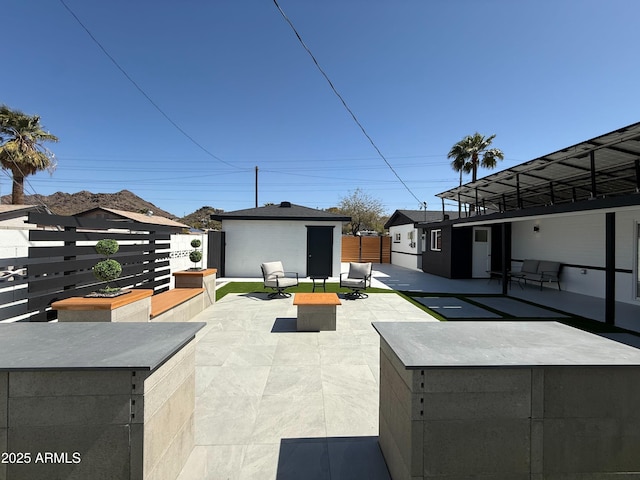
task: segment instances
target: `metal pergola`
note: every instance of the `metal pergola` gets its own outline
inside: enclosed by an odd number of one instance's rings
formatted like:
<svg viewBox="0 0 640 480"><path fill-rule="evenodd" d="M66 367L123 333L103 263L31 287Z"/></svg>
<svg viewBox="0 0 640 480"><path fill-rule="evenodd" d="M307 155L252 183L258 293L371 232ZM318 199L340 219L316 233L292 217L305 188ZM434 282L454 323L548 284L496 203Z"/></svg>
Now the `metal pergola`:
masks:
<svg viewBox="0 0 640 480"><path fill-rule="evenodd" d="M451 200L463 204L477 205L477 209L503 212L522 209L637 193L640 189L640 122L595 138L484 177L476 181L448 190L437 195L442 201Z"/></svg>

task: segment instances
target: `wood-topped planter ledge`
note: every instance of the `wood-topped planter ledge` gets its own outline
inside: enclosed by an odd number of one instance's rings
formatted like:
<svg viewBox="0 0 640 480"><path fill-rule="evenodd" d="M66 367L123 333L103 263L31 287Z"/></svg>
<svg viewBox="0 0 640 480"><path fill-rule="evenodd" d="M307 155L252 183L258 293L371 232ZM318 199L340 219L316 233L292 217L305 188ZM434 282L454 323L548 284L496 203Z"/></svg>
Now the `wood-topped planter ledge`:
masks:
<svg viewBox="0 0 640 480"><path fill-rule="evenodd" d="M204 296L204 309L215 302L216 286L216 279L217 269L213 268L208 269L198 270L186 270L172 273L175 278L175 288L201 288L205 289Z"/></svg>
<svg viewBox="0 0 640 480"><path fill-rule="evenodd" d="M58 322L149 322L151 310L151 298L154 290L148 289L135 289L124 295L110 298L101 298L73 297L51 303L51 307L58 311Z"/></svg>

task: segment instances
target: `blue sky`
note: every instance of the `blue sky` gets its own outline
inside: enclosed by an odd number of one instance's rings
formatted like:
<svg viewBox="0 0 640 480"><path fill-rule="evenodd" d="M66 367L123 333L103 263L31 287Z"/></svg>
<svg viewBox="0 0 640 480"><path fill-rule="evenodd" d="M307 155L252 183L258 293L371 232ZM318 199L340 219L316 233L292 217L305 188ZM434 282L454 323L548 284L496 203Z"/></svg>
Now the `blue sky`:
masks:
<svg viewBox="0 0 640 480"><path fill-rule="evenodd" d="M350 117L271 0L138 0L64 0L91 33L159 108L200 146L188 139L150 103L109 59L58 0L4 0L3 5L3 70L0 76L0 103L40 116L45 127L61 139L51 146L59 165L52 177L46 172L27 178L26 193L78 192L111 193L125 188L179 217L207 205L228 211L254 207L254 166L259 167L259 203L287 201L317 208L329 208L358 187L381 201L387 210L419 208L414 195L434 210L442 207L436 194L457 185L459 175L451 170L446 156L451 146L469 133L497 134L494 145L506 153L500 170L640 121L639 1L635 0L482 0L322 0L279 0L279 3L364 128L410 190L401 184ZM0 194L10 194L10 178L0 174Z"/></svg>

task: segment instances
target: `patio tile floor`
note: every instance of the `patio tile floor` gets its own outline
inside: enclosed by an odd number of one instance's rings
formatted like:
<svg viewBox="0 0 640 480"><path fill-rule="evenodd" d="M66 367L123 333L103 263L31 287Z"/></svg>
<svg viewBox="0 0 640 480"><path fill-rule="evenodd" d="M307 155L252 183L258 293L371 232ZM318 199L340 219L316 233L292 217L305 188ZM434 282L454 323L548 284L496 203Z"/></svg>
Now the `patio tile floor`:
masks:
<svg viewBox="0 0 640 480"><path fill-rule="evenodd" d="M268 300L263 294L229 294L191 320L208 323L197 336L196 357L196 378L195 447L178 480L210 479L273 479L326 478L347 480L361 478L390 479L387 468L377 443L378 425L379 337L371 325L371 321L438 321L398 295L380 293L356 301L343 300L337 311L337 331L299 332L295 330L296 309L292 304L292 298Z"/></svg>
<svg viewBox="0 0 640 480"><path fill-rule="evenodd" d="M198 334L196 353L196 445L179 479L273 479L326 478L347 480L365 478L389 480L389 475L378 445L379 337L371 326L371 321L437 321L429 315L396 294L372 294L366 299L342 302L338 309L337 331L295 332L296 311L291 298L268 300L265 294L230 294L191 320L208 323ZM375 264L372 287L431 293L500 294L500 283L483 280L451 280L391 265ZM526 288L509 290L509 296L602 321L604 309L601 299L549 289ZM617 302L618 326L639 331L640 307ZM638 337L626 334L606 334L611 338L639 346Z"/></svg>

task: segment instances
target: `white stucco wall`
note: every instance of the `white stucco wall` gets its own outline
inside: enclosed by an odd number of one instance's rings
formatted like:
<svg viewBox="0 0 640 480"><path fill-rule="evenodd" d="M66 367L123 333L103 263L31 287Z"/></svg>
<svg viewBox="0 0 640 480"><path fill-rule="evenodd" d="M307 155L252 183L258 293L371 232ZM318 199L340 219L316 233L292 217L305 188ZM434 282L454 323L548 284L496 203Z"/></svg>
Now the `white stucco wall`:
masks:
<svg viewBox="0 0 640 480"><path fill-rule="evenodd" d="M172 275L175 271L183 271L195 267L206 268L207 264L207 254L208 240L206 234L171 234L170 241L170 251L169 255L170 271ZM198 250L202 251L203 256L202 261L196 265L189 259L189 255L194 249L190 244L193 239L199 239L202 243ZM175 278L171 275L170 284L170 288L174 288L175 284Z"/></svg>
<svg viewBox="0 0 640 480"><path fill-rule="evenodd" d="M512 258L550 260L587 267L584 274L582 268L564 266L561 275L561 283L564 290L600 297L604 297L605 281L605 272L588 267L605 268L605 212L598 212L555 216L516 222L512 222ZM637 276L637 260L636 256L637 240L636 231L640 218L640 208L635 207L619 210L616 214L616 269L633 269L632 273L616 272L616 300L636 304L635 291L635 280ZM533 225L539 225L539 232L534 232ZM520 264L514 262L513 269L518 270Z"/></svg>
<svg viewBox="0 0 640 480"><path fill-rule="evenodd" d="M389 227L389 235L391 238L391 263L402 267L417 270L421 270L421 242L419 230L414 228L413 224L406 224ZM401 239L397 243L396 238L396 234L400 234ZM413 239L410 239L411 232L413 235Z"/></svg>
<svg viewBox="0 0 640 480"><path fill-rule="evenodd" d="M28 248L36 242L29 242L29 232L34 226L25 224L26 216L10 221L0 222L0 270L16 270L17 265L15 259L23 258L28 256ZM28 286L26 283L17 286L13 280L4 280L0 282L0 293L4 299L3 304L0 305L0 309L27 303L26 294ZM7 322L13 322L28 317L28 315L21 315L0 321L0 323Z"/></svg>
<svg viewBox="0 0 640 480"><path fill-rule="evenodd" d="M338 276L340 272L341 248L341 231L342 223L338 221L306 221L276 220L229 220L225 219L222 223L222 229L226 234L225 261L225 275L229 277L262 277L259 264L270 261L281 261L286 271L298 272L301 277L307 276L306 270L307 256L307 226L333 226L333 260L332 264L333 276Z"/></svg>

